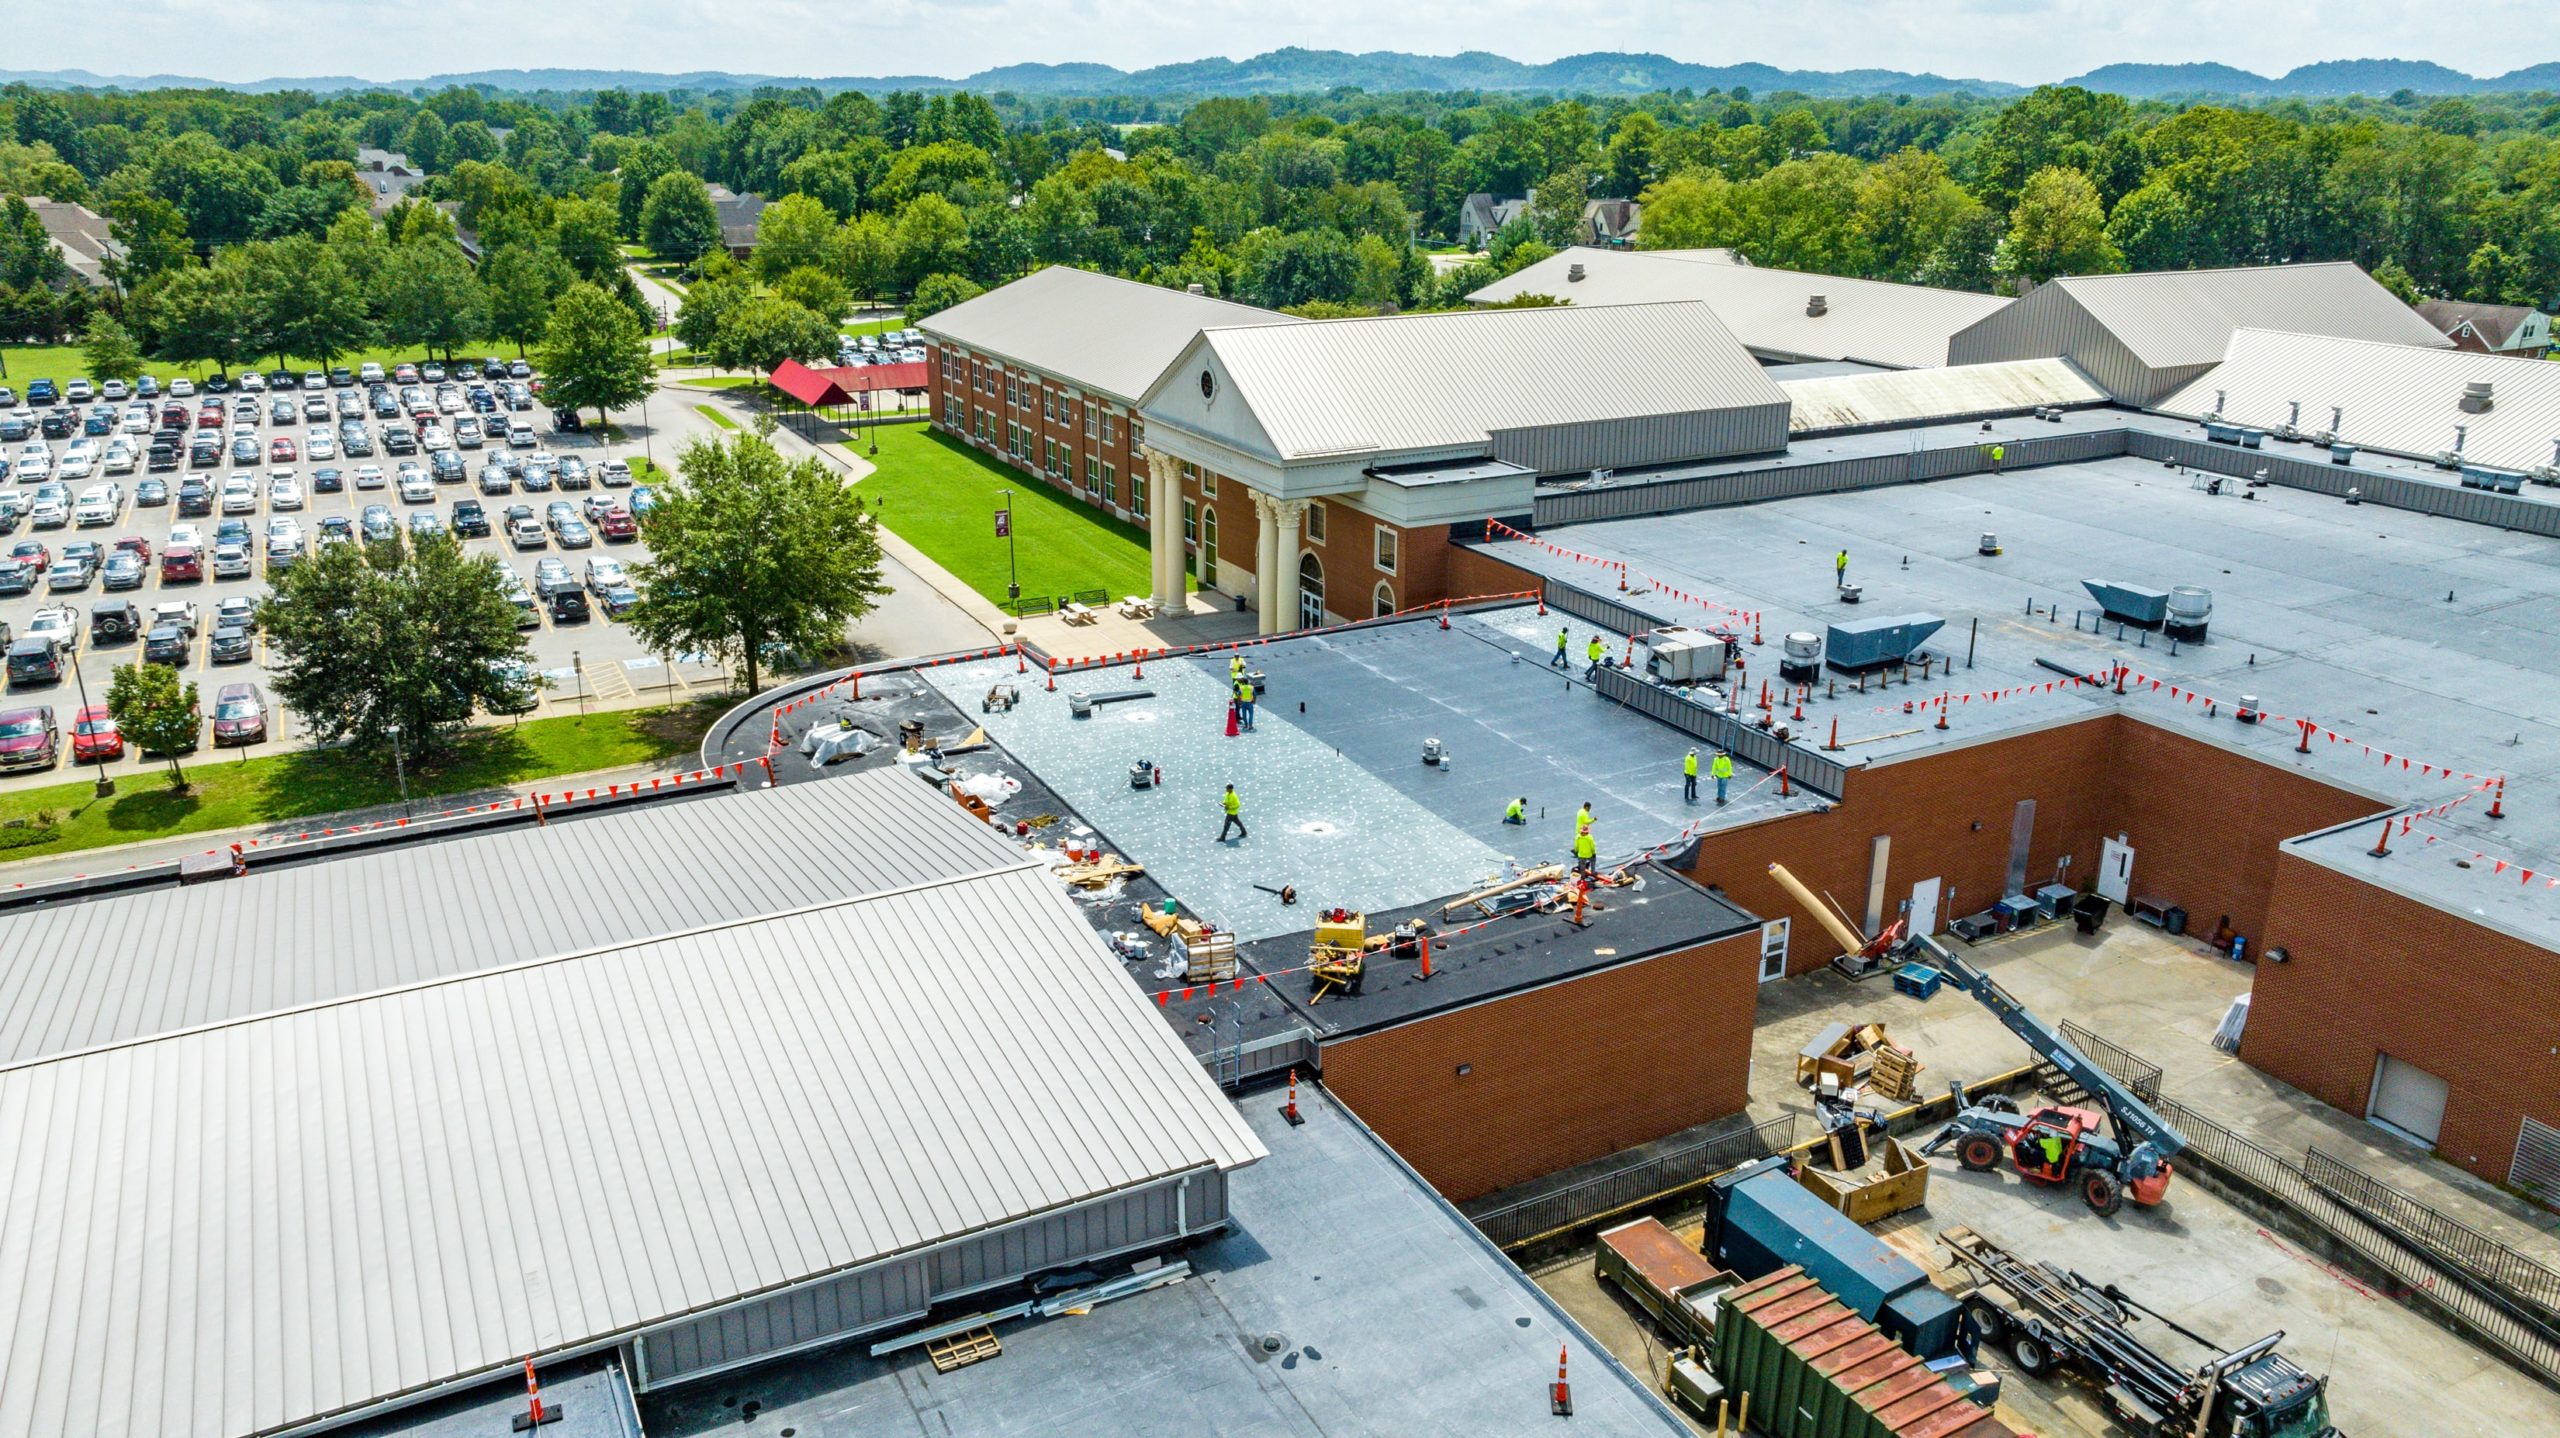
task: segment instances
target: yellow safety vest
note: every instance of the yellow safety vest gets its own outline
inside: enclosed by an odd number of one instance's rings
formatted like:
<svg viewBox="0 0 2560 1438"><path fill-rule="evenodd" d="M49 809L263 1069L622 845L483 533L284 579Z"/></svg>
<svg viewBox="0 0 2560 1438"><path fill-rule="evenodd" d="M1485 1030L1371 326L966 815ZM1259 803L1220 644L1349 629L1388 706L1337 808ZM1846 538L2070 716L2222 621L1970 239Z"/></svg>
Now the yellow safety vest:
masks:
<svg viewBox="0 0 2560 1438"><path fill-rule="evenodd" d="M1225 814L1232 816L1240 813L1240 796L1230 789L1224 793L1223 800Z"/></svg>
<svg viewBox="0 0 2560 1438"><path fill-rule="evenodd" d="M1237 697L1240 703L1251 704L1254 700L1254 692L1253 687L1249 681L1240 681L1237 686Z"/></svg>
<svg viewBox="0 0 2560 1438"><path fill-rule="evenodd" d="M1593 816L1587 808L1578 812L1576 821L1578 834L1587 834L1591 829L1593 822Z"/></svg>
<svg viewBox="0 0 2560 1438"><path fill-rule="evenodd" d="M1577 836L1574 855L1580 859L1590 859L1596 857L1596 844L1591 833L1587 829Z"/></svg>
<svg viewBox="0 0 2560 1438"><path fill-rule="evenodd" d="M1601 661L1605 654L1605 647L1600 639L1594 637L1587 646L1587 655L1590 661L1596 664Z"/></svg>
<svg viewBox="0 0 2560 1438"><path fill-rule="evenodd" d="M1730 756L1720 753L1713 761L1711 768L1712 776L1721 779L1730 779L1735 772Z"/></svg>
<svg viewBox="0 0 2560 1438"><path fill-rule="evenodd" d="M1695 777L1699 773L1697 757L1693 752L1684 756L1683 765L1683 774L1688 777Z"/></svg>
<svg viewBox="0 0 2560 1438"><path fill-rule="evenodd" d="M1525 810L1523 804L1516 800L1507 807L1506 817L1514 819L1525 819Z"/></svg>
<svg viewBox="0 0 2560 1438"><path fill-rule="evenodd" d="M1559 654L1567 652L1569 640L1569 630L1560 629L1557 641L1556 647Z"/></svg>

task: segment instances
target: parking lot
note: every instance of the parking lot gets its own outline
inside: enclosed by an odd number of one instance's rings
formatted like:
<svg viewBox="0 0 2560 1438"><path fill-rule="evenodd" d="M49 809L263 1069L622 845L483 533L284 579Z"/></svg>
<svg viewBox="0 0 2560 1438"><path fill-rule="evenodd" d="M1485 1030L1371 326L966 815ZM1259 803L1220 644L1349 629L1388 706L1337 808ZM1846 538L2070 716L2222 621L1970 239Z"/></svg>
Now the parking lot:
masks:
<svg viewBox="0 0 2560 1438"><path fill-rule="evenodd" d="M68 606L76 616L77 644L57 683L10 681L6 706L50 705L62 732L63 765L8 775L15 784L58 782L68 774L71 721L84 701L103 705L113 669L141 658L159 604L193 604L196 620L182 647L165 631L159 648L197 687L208 725L217 694L228 684L254 683L273 705L264 633L215 653L215 612L224 599L264 598L275 566L292 563L293 537L270 554L270 523L287 520L306 556L338 530L355 543L413 544L422 525L453 533L457 511L476 503L489 523L486 537L462 537L465 553L492 555L521 583L527 642L540 681L534 714L674 700L726 684L724 671L698 657L646 654L605 600L615 586L588 561L633 565L647 554L637 526L606 513L646 511L649 489L606 469L606 455L592 434L562 431L536 397L511 409L503 384L460 366L440 383L423 375L407 393L386 374L387 416L355 374L311 388L267 379L259 389L76 399L70 376L59 377L55 404L32 403L24 390L0 409L9 478L0 505L8 514L0 555L29 542L41 546L25 592L0 594L0 624L23 639L45 609ZM60 563L67 545L92 543L106 556L131 539L149 549L142 565L120 561L115 591L99 573L80 582ZM587 595L586 616L558 615L536 585L544 559L566 566L552 583ZM147 448L170 406L183 407L176 467L154 467ZM94 610L127 601L141 613L137 632L101 639L92 633ZM429 449L389 453L392 429L417 437L431 412L446 441L442 469ZM193 532L202 578L169 574L168 549ZM299 727L277 709L265 747L298 741ZM182 487L202 482L210 511L181 513ZM108 467L106 449L119 436L129 441L135 457ZM348 454L348 421L358 425L373 453ZM97 456L84 471L66 458L84 438ZM119 487L112 506L81 503L103 484ZM214 437L218 459L188 451L199 435ZM60 504L39 504L39 485L61 484ZM111 406L107 433L86 433L92 416ZM235 550L219 537L226 523L247 535ZM532 525L509 526L509 507L525 506ZM463 369L488 392L477 411ZM504 479L488 474L493 459L516 466ZM475 442L465 418L486 428ZM219 423L198 423L217 404ZM563 483L584 466L584 485Z"/></svg>

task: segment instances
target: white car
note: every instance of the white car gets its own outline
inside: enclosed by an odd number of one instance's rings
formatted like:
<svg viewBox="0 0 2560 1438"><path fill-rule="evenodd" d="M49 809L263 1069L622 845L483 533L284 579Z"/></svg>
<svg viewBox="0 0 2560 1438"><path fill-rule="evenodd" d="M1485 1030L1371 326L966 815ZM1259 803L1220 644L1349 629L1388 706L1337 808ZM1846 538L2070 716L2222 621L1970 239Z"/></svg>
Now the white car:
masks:
<svg viewBox="0 0 2560 1438"><path fill-rule="evenodd" d="M217 545L212 554L211 569L215 579L242 578L249 577L254 570L247 547L235 541Z"/></svg>
<svg viewBox="0 0 2560 1438"><path fill-rule="evenodd" d="M333 460L336 456L336 442L332 433L325 428L313 427L308 432L304 446L304 458L315 462Z"/></svg>
<svg viewBox="0 0 2560 1438"><path fill-rule="evenodd" d="M296 473L290 469L270 472L268 487L268 504L271 511L300 510L304 504L303 486Z"/></svg>
<svg viewBox="0 0 2560 1438"><path fill-rule="evenodd" d="M26 447L15 462L11 472L12 479L21 483L40 483L51 478L54 465L49 449L39 442Z"/></svg>
<svg viewBox="0 0 2560 1438"><path fill-rule="evenodd" d="M353 480L355 488L359 490L371 490L383 488L387 484L385 473L380 465L367 464L358 467L354 472Z"/></svg>
<svg viewBox="0 0 2560 1438"><path fill-rule="evenodd" d="M110 442L105 451L102 463L103 472L110 474L130 474L138 465L138 455L132 443L121 436Z"/></svg>
<svg viewBox="0 0 2560 1438"><path fill-rule="evenodd" d="M621 460L608 460L597 471L600 482L608 487L627 487L633 484L633 474L627 463Z"/></svg>
<svg viewBox="0 0 2560 1438"><path fill-rule="evenodd" d="M421 429L419 437L420 446L427 454L454 448L454 442L450 433L442 425L427 425Z"/></svg>
<svg viewBox="0 0 2560 1438"><path fill-rule="evenodd" d="M121 487L111 484L92 485L82 493L75 507L74 516L76 524L81 527L112 525L122 513L122 497Z"/></svg>
<svg viewBox="0 0 2560 1438"><path fill-rule="evenodd" d="M59 647L68 650L76 648L80 633L77 612L68 606L52 606L38 609L29 625L20 637L50 639Z"/></svg>
<svg viewBox="0 0 2560 1438"><path fill-rule="evenodd" d="M87 478L93 471L97 463L98 451L84 439L67 448L56 464L53 477L67 482Z"/></svg>
<svg viewBox="0 0 2560 1438"><path fill-rule="evenodd" d="M407 503L434 503L436 496L434 482L425 472L404 467L400 475L398 487L400 498Z"/></svg>
<svg viewBox="0 0 2560 1438"><path fill-rule="evenodd" d="M123 414L118 427L120 432L127 435L148 434L153 428L153 418L148 406L138 404L128 408Z"/></svg>
<svg viewBox="0 0 2560 1438"><path fill-rule="evenodd" d="M174 398L189 398L195 395L196 387L190 378L181 377L173 380L167 388L167 393Z"/></svg>
<svg viewBox="0 0 2560 1438"><path fill-rule="evenodd" d="M72 507L68 499L58 494L39 493L30 510L30 521L35 528L60 528L71 521Z"/></svg>
<svg viewBox="0 0 2560 1438"><path fill-rule="evenodd" d="M254 480L249 474L235 472L226 476L222 484L220 499L220 511L225 514L244 514L254 512L257 506L257 493Z"/></svg>
<svg viewBox="0 0 2560 1438"><path fill-rule="evenodd" d="M201 549L203 543L201 532L198 526L192 523L181 523L173 526L163 547L184 545Z"/></svg>
<svg viewBox="0 0 2560 1438"><path fill-rule="evenodd" d="M382 366L378 362L366 361L358 368L358 379L361 384L369 386L383 382L386 376Z"/></svg>
<svg viewBox="0 0 2560 1438"><path fill-rule="evenodd" d="M268 387L263 375L253 370L244 372L239 378L237 386L240 392L250 394L263 393Z"/></svg>

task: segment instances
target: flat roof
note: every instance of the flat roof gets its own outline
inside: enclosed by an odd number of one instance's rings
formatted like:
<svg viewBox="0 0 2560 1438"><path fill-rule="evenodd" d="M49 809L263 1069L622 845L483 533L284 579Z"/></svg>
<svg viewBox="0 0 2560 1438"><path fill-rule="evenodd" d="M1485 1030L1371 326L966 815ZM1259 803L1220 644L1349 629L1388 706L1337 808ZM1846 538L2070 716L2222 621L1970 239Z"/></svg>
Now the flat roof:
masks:
<svg viewBox="0 0 2560 1438"><path fill-rule="evenodd" d="M926 334L1133 405L1200 330L1217 325L1297 323L1292 317L1252 306L1055 264L916 322Z"/></svg>
<svg viewBox="0 0 2560 1438"><path fill-rule="evenodd" d="M1153 1180L1255 1163L1266 1152L1048 876L1029 863L567 957L526 962L0 1069L1 1212L0 1435L218 1438L288 1427L611 1340L681 1317ZM944 827L981 827L946 803Z"/></svg>
<svg viewBox="0 0 2560 1438"><path fill-rule="evenodd" d="M1293 1438L1315 1433L1514 1434L1552 1424L1546 1386L1564 1349L1573 1392L1572 1432L1678 1438L1690 1432L1636 1376L1610 1360L1557 1306L1319 1086L1300 1087L1301 1128L1285 1125L1269 1092L1238 1101L1239 1114L1271 1156L1230 1179L1230 1228L1184 1251L1192 1278L1074 1315L1000 1324L1001 1357L938 1374L919 1348L874 1360L861 1345L840 1347L643 1399L648 1431L663 1438L702 1438L737 1431L745 1404L758 1403L753 1431L841 1438L928 1431L946 1438L1028 1438L1076 1431Z"/></svg>
<svg viewBox="0 0 2560 1438"><path fill-rule="evenodd" d="M1927 648L1958 666L1925 684L1814 697L1805 728L1823 734L1836 716L1850 762L1883 763L2116 709L2374 798L2376 806L2434 807L2472 789L2461 774L2506 775L2511 795L2552 792L2560 764L2560 541L2272 486L2206 493L2198 476L2128 458L1547 529L1547 543L1629 565L1639 592L1604 596L1669 622L1698 623L1707 613L1646 582L1763 613L1766 640L1851 619L1924 610L1948 621ZM2487 896L2529 892L2533 917L2503 916L2543 944L2560 937L2560 890L2451 864L2475 848L2511 858L2560 860L2560 809L2511 801L2498 822L2477 799L2432 822L2463 850L2389 869L2378 880L2490 923L2503 917ZM2170 648L2158 634L2072 627L2073 612L2097 609L2080 582L2092 578L2212 590L2210 642ZM1594 586L1595 568L1522 541L1496 541L1486 552L1567 583ZM2161 686L2124 697L2064 685L2041 660L2096 673L2120 661ZM2309 718L2344 736L2299 755L2292 725L2235 723L2232 702L2245 693L2276 714ZM2000 691L2006 696L1954 705L1946 732L1903 702ZM1845 548L1865 602L1850 608L1833 599L1832 555ZM2050 425L2016 420L1994 425L1993 437L2052 433ZM2170 690L2221 699L2216 716ZM1997 533L2003 554L1976 553L1983 532ZM1910 448L1908 433L1859 437Z"/></svg>
<svg viewBox="0 0 2560 1438"><path fill-rule="evenodd" d="M0 937L18 958L0 970L0 1064L773 913L852 896L1018 865L1020 852L984 826L939 823L951 802L905 773L873 773L826 784L719 793L271 868L260 863L242 878L69 901L0 915Z"/></svg>
<svg viewBox="0 0 2560 1438"><path fill-rule="evenodd" d="M2514 471L2560 465L2560 364L2513 356L2250 329L2234 333L2222 363L2157 405L2163 412L2197 419L2219 411L2225 421L2270 429L2290 422L2299 402L2299 430L2308 433L2327 430L2337 409L2340 438L2352 444L2427 459L2455 447L2457 426L2463 429L2461 454L2471 463ZM2474 411L2462 408L2466 387L2477 381L2490 385L2489 406Z"/></svg>
<svg viewBox="0 0 2560 1438"><path fill-rule="evenodd" d="M1576 246L1541 259L1467 296L1475 304L1497 304L1525 295L1548 295L1578 309L1687 299L1706 303L1745 346L1764 359L1851 360L1899 368L1944 366L1951 334L2012 304L2006 297L1710 260L1693 251L1633 251Z"/></svg>

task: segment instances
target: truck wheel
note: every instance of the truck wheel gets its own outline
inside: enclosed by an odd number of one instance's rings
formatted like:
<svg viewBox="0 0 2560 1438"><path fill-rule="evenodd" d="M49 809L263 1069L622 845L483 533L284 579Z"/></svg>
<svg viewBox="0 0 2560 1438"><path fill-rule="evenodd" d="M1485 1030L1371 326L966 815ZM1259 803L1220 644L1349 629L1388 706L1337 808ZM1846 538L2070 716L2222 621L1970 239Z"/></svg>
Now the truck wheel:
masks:
<svg viewBox="0 0 2560 1438"><path fill-rule="evenodd" d="M2090 1208L2101 1216L2111 1216L2121 1208L2123 1199L2122 1186L2114 1174L2102 1169L2088 1169L2082 1176L2080 1182L2082 1196Z"/></svg>
<svg viewBox="0 0 2560 1438"><path fill-rule="evenodd" d="M1967 1302L1960 1322L1959 1339L1968 1349L1967 1358L1973 1358L1973 1350L1998 1344L2007 1328L2007 1318L1998 1308L1986 1300L1977 1298Z"/></svg>
<svg viewBox="0 0 2560 1438"><path fill-rule="evenodd" d="M2044 1378L2054 1367L2053 1349L2031 1321L2011 1335L2009 1345L2011 1356L2019 1368L2030 1377Z"/></svg>
<svg viewBox="0 0 2560 1438"><path fill-rule="evenodd" d="M1998 1166L2002 1148L1996 1138L1986 1134L1968 1134L1959 1141L1957 1155L1962 1168L1977 1172L1988 1171Z"/></svg>

